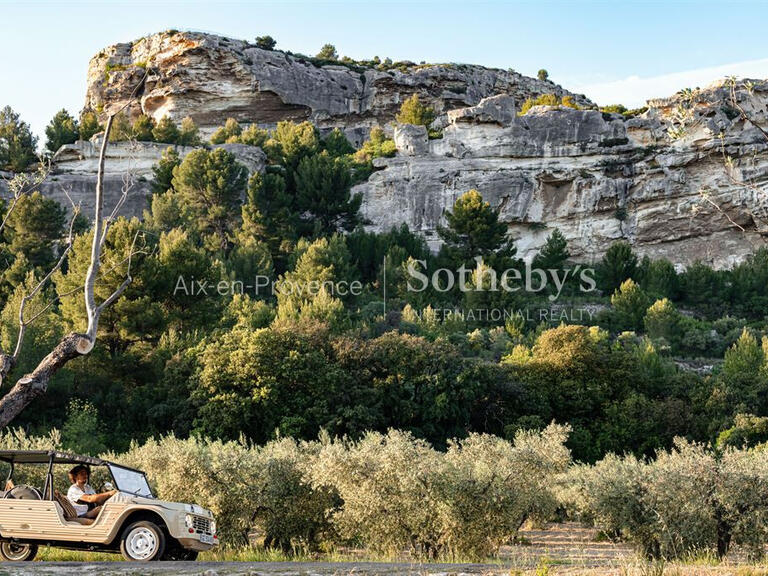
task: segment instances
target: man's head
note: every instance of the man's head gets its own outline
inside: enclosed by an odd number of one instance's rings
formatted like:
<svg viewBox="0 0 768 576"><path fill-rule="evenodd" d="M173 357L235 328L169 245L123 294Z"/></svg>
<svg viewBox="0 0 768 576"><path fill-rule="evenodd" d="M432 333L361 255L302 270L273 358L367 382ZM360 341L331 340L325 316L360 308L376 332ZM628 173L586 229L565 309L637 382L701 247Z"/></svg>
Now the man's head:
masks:
<svg viewBox="0 0 768 576"><path fill-rule="evenodd" d="M88 466L80 464L72 468L68 473L69 478L72 484L81 483L88 483L90 476L90 470Z"/></svg>

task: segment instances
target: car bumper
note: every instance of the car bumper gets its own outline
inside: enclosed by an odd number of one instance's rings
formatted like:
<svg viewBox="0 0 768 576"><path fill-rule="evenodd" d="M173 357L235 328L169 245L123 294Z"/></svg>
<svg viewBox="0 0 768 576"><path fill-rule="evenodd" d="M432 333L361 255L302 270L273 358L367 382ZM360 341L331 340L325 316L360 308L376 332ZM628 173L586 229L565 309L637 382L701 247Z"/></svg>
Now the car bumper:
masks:
<svg viewBox="0 0 768 576"><path fill-rule="evenodd" d="M187 538L178 538L180 545L184 548L189 550L202 551L206 551L214 548L219 545L218 539L214 537L213 544L205 543L201 542L199 538L193 537Z"/></svg>

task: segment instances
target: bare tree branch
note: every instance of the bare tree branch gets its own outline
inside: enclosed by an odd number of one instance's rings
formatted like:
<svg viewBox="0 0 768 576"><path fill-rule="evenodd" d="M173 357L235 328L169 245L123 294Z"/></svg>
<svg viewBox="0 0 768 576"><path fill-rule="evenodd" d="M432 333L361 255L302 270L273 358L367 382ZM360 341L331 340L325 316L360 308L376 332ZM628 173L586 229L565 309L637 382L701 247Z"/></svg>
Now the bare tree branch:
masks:
<svg viewBox="0 0 768 576"><path fill-rule="evenodd" d="M129 105L130 99L122 108L108 116L100 151L95 191L96 195L93 232L89 266L83 287L88 326L85 334L72 332L63 337L50 353L40 361L35 369L18 380L8 393L0 399L0 427L6 426L37 397L45 393L51 378L69 361L90 352L95 344L101 312L120 297L132 280L130 271L138 234L134 238L126 260L128 264L126 277L117 289L99 306L95 300L95 287L101 271L101 255L108 229L123 204L132 185L128 178L124 178L123 193L108 218L104 219L104 168L110 133L115 115ZM19 313L20 333L14 356L0 354L0 373L7 374L12 368L21 349L25 328L51 306L52 302L29 319L25 319L24 312L27 303L41 290L43 286L62 265L73 244L74 220L78 214L74 213L70 227L69 242L53 269L23 298ZM147 71L131 95L131 100L135 96L147 77ZM9 369L2 373L7 364Z"/></svg>

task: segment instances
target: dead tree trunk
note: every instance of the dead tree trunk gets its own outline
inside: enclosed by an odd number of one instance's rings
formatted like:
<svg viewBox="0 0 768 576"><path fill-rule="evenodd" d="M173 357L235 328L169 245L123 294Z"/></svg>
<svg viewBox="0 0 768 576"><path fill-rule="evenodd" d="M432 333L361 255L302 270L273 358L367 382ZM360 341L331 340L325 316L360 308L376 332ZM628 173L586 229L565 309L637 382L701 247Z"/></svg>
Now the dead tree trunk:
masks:
<svg viewBox="0 0 768 576"><path fill-rule="evenodd" d="M127 193L126 189L109 217L105 218L103 214L104 178L104 165L114 114L109 116L104 133L100 153L96 189L96 197L90 265L86 276L84 290L88 326L86 334L70 333L65 336L46 357L42 359L35 369L18 380L8 393L0 399L0 427L5 427L11 422L36 398L45 393L52 377L69 361L89 353L95 344L99 318L102 311L119 297L131 282L130 269L130 253L128 257L128 271L125 279L115 291L105 300L98 305L95 300L95 287L101 264L101 253L104 246L109 228L125 200ZM23 315L24 300L20 314L20 338L14 355L0 354L0 379L11 371L16 362L25 326ZM37 287L35 291L52 275L53 269ZM63 254L55 270L62 264Z"/></svg>

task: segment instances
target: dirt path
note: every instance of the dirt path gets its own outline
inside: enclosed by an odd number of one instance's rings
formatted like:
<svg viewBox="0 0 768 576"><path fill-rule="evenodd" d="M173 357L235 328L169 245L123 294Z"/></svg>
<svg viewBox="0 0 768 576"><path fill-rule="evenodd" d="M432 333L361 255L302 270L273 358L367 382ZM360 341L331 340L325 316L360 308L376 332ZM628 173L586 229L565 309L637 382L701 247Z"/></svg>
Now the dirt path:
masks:
<svg viewBox="0 0 768 576"><path fill-rule="evenodd" d="M35 562L31 563L0 563L0 576L54 575L59 576L136 576L140 575L219 576L336 576L349 575L372 576L433 576L494 575L509 574L508 570L499 566L478 564L420 564L357 562L334 563L312 562L229 562L216 563L200 562L165 562L153 564L141 564L125 562L82 563L77 562Z"/></svg>

